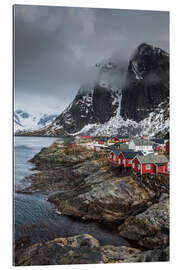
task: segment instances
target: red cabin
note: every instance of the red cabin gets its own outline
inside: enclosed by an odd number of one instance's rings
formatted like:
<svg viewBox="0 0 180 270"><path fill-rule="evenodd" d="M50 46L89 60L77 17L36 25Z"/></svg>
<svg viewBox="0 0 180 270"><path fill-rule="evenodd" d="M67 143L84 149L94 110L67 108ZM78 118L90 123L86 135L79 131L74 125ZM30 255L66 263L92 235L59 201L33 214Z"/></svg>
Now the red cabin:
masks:
<svg viewBox="0 0 180 270"><path fill-rule="evenodd" d="M130 140L131 139L125 138L119 138L119 142L124 143L128 143Z"/></svg>
<svg viewBox="0 0 180 270"><path fill-rule="evenodd" d="M98 145L99 144L103 145L107 143L104 141L98 141Z"/></svg>
<svg viewBox="0 0 180 270"><path fill-rule="evenodd" d="M91 139L93 137L91 136L80 135L79 137L83 139Z"/></svg>
<svg viewBox="0 0 180 270"><path fill-rule="evenodd" d="M113 137L108 141L111 143L115 143L119 142L119 139L117 137Z"/></svg>
<svg viewBox="0 0 180 270"><path fill-rule="evenodd" d="M67 147L69 149L78 147L77 146L77 144L75 143L70 143L72 144L68 144Z"/></svg>
<svg viewBox="0 0 180 270"><path fill-rule="evenodd" d="M115 167L119 167L121 163L120 162L119 151L117 150L110 152L108 159L108 163L113 166Z"/></svg>
<svg viewBox="0 0 180 270"><path fill-rule="evenodd" d="M168 162L167 164L159 163L160 164L155 164L156 168L156 174L159 174L168 173Z"/></svg>
<svg viewBox="0 0 180 270"><path fill-rule="evenodd" d="M158 155L150 154L146 156L137 156L133 159L132 164L132 169L136 172L142 174L149 174L153 173L156 174L163 173L167 173L168 171L168 162L167 158L163 155Z"/></svg>
<svg viewBox="0 0 180 270"><path fill-rule="evenodd" d="M170 149L169 144L169 139L166 143L166 147L165 148L167 153L169 153L169 147Z"/></svg>
<svg viewBox="0 0 180 270"><path fill-rule="evenodd" d="M144 154L140 151L137 152L129 150L115 150L110 153L108 161L111 165L116 166L121 166L125 168L132 167L132 161L134 157L138 154L138 155L142 155Z"/></svg>
<svg viewBox="0 0 180 270"><path fill-rule="evenodd" d="M140 151L136 152L131 150L124 150L126 151L122 151L120 155L121 165L122 166L125 168L133 167L132 166L132 162L133 158L137 155L142 155L144 154Z"/></svg>
<svg viewBox="0 0 180 270"><path fill-rule="evenodd" d="M148 163L146 164L142 164L141 162L138 158L137 156L133 161L132 164L132 169L136 172L142 174L146 174L155 173L155 168L154 164Z"/></svg>
<svg viewBox="0 0 180 270"><path fill-rule="evenodd" d="M155 147L154 150L155 151L159 152L160 151L162 150L162 147L159 145Z"/></svg>

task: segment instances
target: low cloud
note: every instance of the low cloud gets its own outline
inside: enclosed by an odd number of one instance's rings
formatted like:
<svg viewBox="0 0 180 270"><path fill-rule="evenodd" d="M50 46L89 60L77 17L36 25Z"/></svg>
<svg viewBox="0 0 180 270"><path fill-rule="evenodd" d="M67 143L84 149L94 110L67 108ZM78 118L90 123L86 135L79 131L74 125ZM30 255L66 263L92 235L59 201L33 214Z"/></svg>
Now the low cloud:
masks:
<svg viewBox="0 0 180 270"><path fill-rule="evenodd" d="M43 109L52 106L47 99L55 100L61 110L66 104L71 102L81 84L89 80L95 80L96 76L94 69L95 64L109 58L115 61L120 58L122 62L126 63L134 50L140 43L145 42L156 45L167 51L169 50L169 23L168 12L138 11L119 10L54 7L30 6L16 5L14 9L15 27L15 91L16 103L31 107L30 99L32 102L32 109L35 110L34 100L38 97L42 100L43 106L38 106L38 102L36 102L38 107Z"/></svg>

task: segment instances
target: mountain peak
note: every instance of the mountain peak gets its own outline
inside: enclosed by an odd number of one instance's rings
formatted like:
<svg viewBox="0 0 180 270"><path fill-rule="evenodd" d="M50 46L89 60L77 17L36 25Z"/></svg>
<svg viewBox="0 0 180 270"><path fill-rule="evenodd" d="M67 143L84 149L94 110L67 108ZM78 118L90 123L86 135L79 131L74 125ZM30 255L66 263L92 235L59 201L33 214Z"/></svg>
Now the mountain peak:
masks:
<svg viewBox="0 0 180 270"><path fill-rule="evenodd" d="M134 52L130 59L128 68L129 74L133 77L132 79L136 78L137 80L141 80L150 75L154 79L150 81L154 81L157 79L157 74L159 78L160 77L163 77L166 72L166 77L167 77L169 70L169 54L157 47L146 43L141 43Z"/></svg>
<svg viewBox="0 0 180 270"><path fill-rule="evenodd" d="M140 56L142 57L146 55L156 55L156 56L160 54L160 55L164 55L169 56L169 54L162 49L156 46L148 44L149 43L141 43L135 50L130 60L132 60L137 57Z"/></svg>
<svg viewBox="0 0 180 270"><path fill-rule="evenodd" d="M126 86L123 90L123 94L121 108L121 114L124 119L131 119L139 122L148 116L148 114L155 110L156 107L162 102L168 101L169 93L169 55L161 49L157 47L144 43L143 43L138 46L133 55L130 59L128 68L128 72L126 80Z"/></svg>

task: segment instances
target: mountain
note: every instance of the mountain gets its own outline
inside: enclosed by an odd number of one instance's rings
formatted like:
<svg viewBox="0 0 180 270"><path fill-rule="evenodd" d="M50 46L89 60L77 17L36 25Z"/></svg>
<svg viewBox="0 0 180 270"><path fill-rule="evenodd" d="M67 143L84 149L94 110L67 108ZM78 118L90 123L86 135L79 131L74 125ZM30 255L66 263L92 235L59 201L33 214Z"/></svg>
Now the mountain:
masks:
<svg viewBox="0 0 180 270"><path fill-rule="evenodd" d="M126 86L123 90L122 97L121 110L121 114L124 120L129 119L136 120L134 121L138 122L149 116L149 113L154 112L160 103L169 103L169 55L165 52L159 48L143 43L137 49L134 54L131 58L129 62L128 71L126 80L127 80Z"/></svg>
<svg viewBox="0 0 180 270"><path fill-rule="evenodd" d="M68 108L58 117L55 122L56 126L62 126L66 132L71 133L75 133L81 130L85 126L89 124L93 124L97 123L99 124L103 124L109 120L112 116L116 115L117 110L119 106L120 101L121 93L118 89L114 89L109 85L104 84L106 83L98 83L93 87L88 89L88 86L80 88L75 98ZM86 92L83 91L85 88Z"/></svg>
<svg viewBox="0 0 180 270"><path fill-rule="evenodd" d="M24 131L33 131L44 127L50 124L57 116L56 114L47 114L37 113L35 114L26 112L22 110L16 110L14 113L14 129L15 133L21 132Z"/></svg>
<svg viewBox="0 0 180 270"><path fill-rule="evenodd" d="M132 136L146 135L153 136L157 134L160 136L167 133L169 129L169 54L159 48L143 43L135 51L131 57L128 64L126 65L120 61L110 59L101 63L96 64L97 72L98 76L96 82L85 84L78 90L77 94L71 104L49 125L43 129L37 131L33 134L39 135L62 136L84 134L99 136L125 135Z"/></svg>

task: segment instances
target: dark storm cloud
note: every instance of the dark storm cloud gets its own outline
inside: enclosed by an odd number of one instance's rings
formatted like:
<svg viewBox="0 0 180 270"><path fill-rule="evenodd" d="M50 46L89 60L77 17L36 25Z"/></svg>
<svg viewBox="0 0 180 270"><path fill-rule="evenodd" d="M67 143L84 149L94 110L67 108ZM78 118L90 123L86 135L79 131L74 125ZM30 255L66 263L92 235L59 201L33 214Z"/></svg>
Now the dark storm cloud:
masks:
<svg viewBox="0 0 180 270"><path fill-rule="evenodd" d="M21 103L34 107L36 106L33 100L43 101L38 105L39 109L49 106L49 100L55 101L55 105L59 104L60 110L71 101L81 84L87 80L91 80L94 75L91 68L96 63L110 57L119 58L126 62L133 51L140 43L145 42L159 46L168 52L169 48L169 29L168 12L137 11L115 10L74 8L54 7L26 6L18 6L14 9L15 22L15 95L17 106Z"/></svg>

